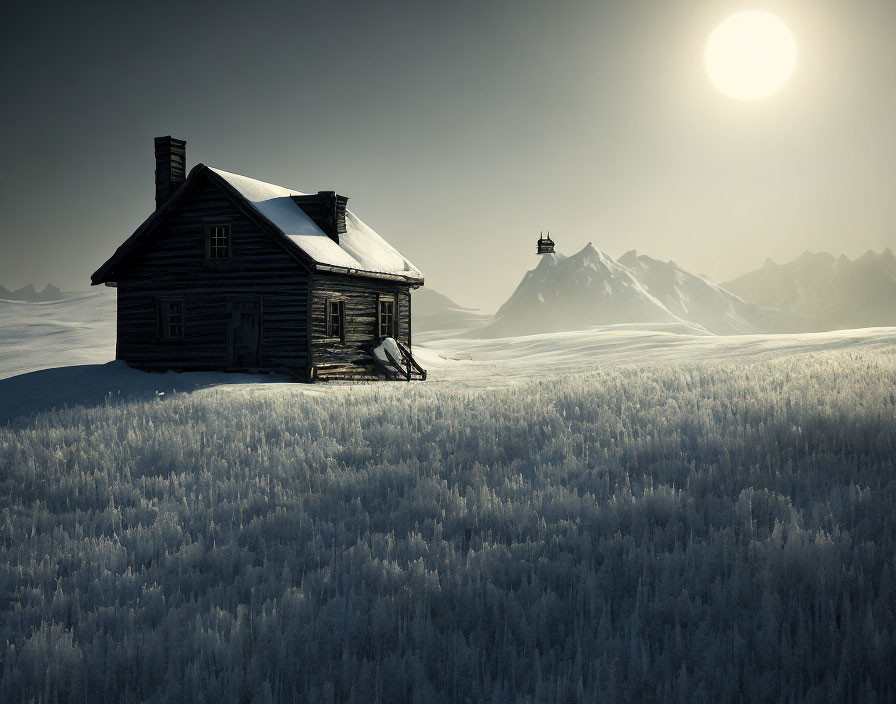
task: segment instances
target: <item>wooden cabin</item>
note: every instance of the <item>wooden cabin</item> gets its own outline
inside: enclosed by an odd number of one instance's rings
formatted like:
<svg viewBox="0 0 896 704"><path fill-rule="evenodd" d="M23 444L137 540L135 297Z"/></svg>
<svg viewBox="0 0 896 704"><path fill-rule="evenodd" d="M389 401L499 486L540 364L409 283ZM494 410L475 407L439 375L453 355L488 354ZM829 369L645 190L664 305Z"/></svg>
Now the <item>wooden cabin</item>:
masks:
<svg viewBox="0 0 896 704"><path fill-rule="evenodd" d="M91 283L117 287L117 358L144 370L215 370L283 373L302 380L400 378L426 378L411 356L411 291L425 283L421 272L346 207L348 198L333 191L305 193L198 164L186 174L186 142L170 137L155 138L155 210L93 275ZM403 359L381 362L384 339L393 337Z"/></svg>

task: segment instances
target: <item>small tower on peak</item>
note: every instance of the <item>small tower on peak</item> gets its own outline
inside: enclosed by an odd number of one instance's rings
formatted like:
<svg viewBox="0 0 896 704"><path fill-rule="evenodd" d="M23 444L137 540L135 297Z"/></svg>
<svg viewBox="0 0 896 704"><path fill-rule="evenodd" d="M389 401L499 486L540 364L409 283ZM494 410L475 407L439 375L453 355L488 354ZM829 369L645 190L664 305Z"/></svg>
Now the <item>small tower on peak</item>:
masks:
<svg viewBox="0 0 896 704"><path fill-rule="evenodd" d="M546 237L542 231L537 242L537 255L554 253L555 242L550 237L549 230Z"/></svg>

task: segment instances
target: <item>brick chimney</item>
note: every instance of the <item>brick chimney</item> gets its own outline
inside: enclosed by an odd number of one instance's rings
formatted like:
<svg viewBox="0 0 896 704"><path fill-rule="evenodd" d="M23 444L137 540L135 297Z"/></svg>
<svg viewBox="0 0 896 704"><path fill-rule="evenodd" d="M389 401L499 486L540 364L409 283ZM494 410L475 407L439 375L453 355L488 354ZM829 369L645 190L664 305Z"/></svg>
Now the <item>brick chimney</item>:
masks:
<svg viewBox="0 0 896 704"><path fill-rule="evenodd" d="M177 139L169 136L155 138L155 193L156 209L160 208L186 180L186 141Z"/></svg>
<svg viewBox="0 0 896 704"><path fill-rule="evenodd" d="M338 244L340 235L346 232L345 214L348 197L340 195L333 191L321 191L313 195L291 196L294 201L315 223L321 230Z"/></svg>

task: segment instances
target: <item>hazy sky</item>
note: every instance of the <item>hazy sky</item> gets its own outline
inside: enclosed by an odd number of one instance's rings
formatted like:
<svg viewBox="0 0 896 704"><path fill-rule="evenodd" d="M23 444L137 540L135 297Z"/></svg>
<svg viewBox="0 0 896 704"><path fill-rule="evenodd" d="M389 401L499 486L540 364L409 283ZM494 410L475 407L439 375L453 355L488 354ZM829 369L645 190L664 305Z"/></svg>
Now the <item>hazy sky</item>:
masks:
<svg viewBox="0 0 896 704"><path fill-rule="evenodd" d="M761 265L766 257L785 262L808 248L853 256L896 243L896 3L891 0L667 1L306 3L294 1L258 9L254 3L20 4L6 12L1 30L3 94L0 285L54 282L65 289L86 288L91 274L140 223L153 207L153 136L169 134L188 140L188 167L200 162L303 190L334 189L350 197L349 207L422 269L429 285L462 303L494 310L537 262L533 246L540 230L550 229L559 250L571 255L589 241L615 257L632 248L722 281ZM748 104L723 96L706 79L702 56L707 33L730 13L746 9L768 9L789 25L799 46L796 73L780 94Z"/></svg>

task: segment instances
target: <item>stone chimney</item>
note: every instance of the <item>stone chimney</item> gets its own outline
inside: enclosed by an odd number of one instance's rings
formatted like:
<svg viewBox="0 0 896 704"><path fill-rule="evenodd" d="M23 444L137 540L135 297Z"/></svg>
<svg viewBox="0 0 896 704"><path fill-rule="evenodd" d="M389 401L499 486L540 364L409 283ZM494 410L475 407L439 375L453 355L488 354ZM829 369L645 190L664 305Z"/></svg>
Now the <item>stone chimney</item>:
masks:
<svg viewBox="0 0 896 704"><path fill-rule="evenodd" d="M155 138L155 193L156 209L160 208L186 180L186 141L177 139L169 136Z"/></svg>
<svg viewBox="0 0 896 704"><path fill-rule="evenodd" d="M321 230L338 244L340 235L346 232L345 214L348 197L340 195L333 191L321 191L313 195L291 196L294 201L315 223Z"/></svg>

